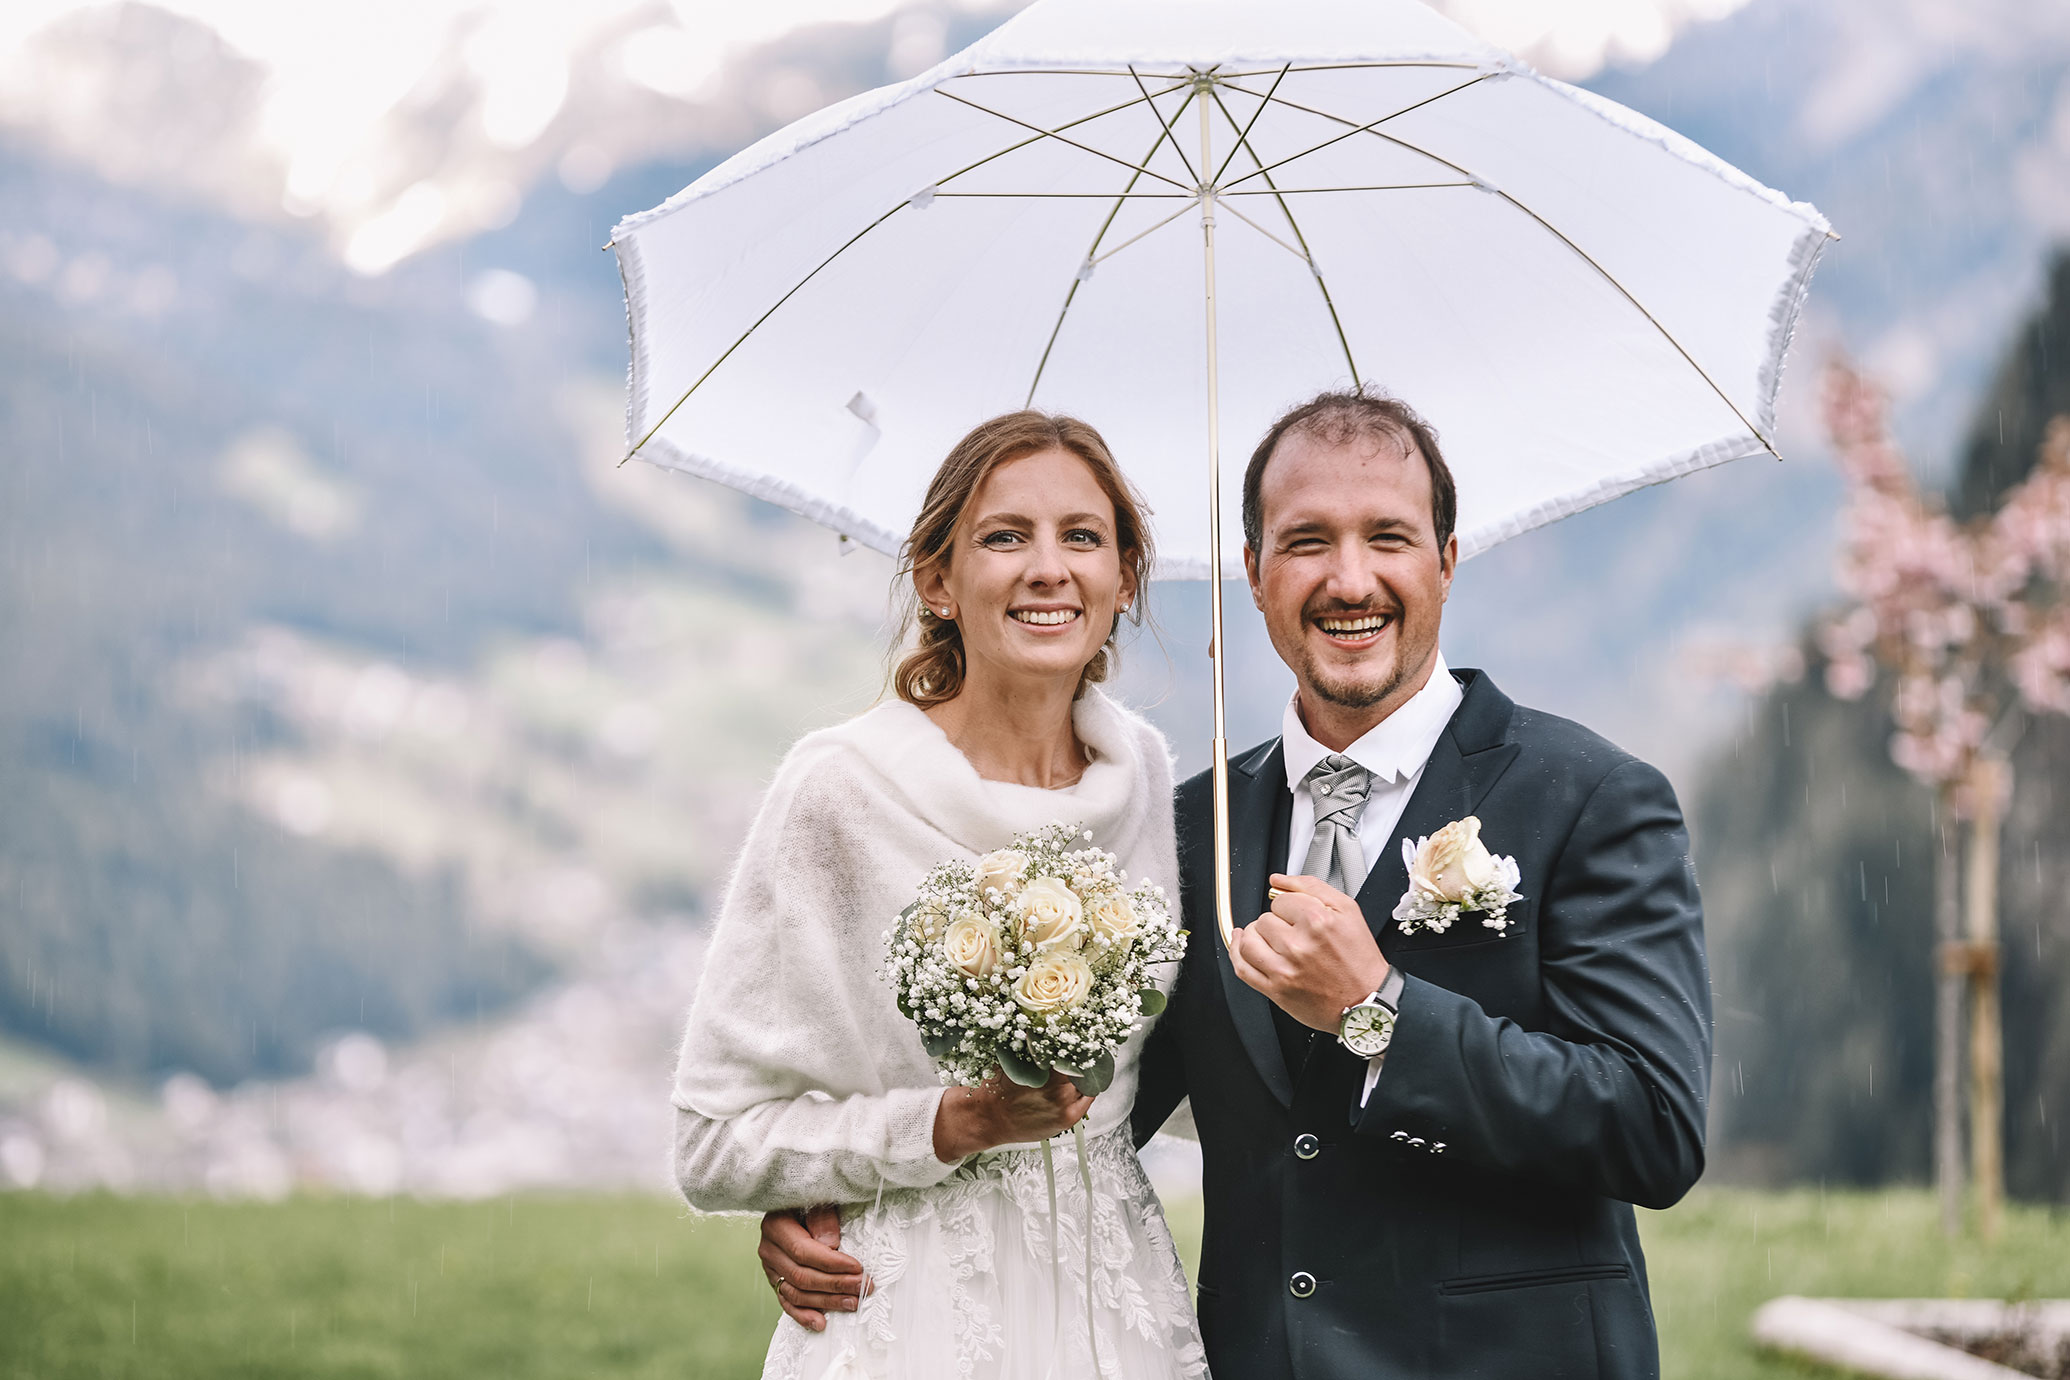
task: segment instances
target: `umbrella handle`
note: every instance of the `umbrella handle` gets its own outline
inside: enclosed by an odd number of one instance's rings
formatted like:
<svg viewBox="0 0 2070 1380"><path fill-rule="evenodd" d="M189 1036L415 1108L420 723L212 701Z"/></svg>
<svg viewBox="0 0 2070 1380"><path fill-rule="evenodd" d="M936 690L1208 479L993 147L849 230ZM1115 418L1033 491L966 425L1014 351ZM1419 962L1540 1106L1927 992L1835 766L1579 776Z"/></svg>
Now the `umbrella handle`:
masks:
<svg viewBox="0 0 2070 1380"><path fill-rule="evenodd" d="M1223 624L1219 444L1219 399L1215 243L1216 200L1212 186L1202 186L1201 195L1204 261L1206 372L1208 424L1208 491L1211 637L1210 648L1213 718L1212 760L1215 899L1217 925L1225 948L1234 940L1230 875L1231 853L1229 820L1225 693L1223 666ZM1213 166L1210 113L1205 84L1212 79L1201 75L1200 116L1201 166L1204 178Z"/></svg>
<svg viewBox="0 0 2070 1380"><path fill-rule="evenodd" d="M1218 736L1213 743L1214 756L1213 782L1215 892L1216 920L1225 948L1233 944L1233 913L1230 876L1231 858L1228 799L1226 741ZM1216 680L1220 680L1219 665L1216 669Z"/></svg>

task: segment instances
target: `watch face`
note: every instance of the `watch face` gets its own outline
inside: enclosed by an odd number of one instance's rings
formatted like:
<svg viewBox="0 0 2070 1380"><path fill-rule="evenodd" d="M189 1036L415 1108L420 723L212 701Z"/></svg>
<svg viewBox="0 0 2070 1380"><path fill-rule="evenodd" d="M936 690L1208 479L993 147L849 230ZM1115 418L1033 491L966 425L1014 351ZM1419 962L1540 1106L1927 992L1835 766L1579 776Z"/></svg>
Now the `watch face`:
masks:
<svg viewBox="0 0 2070 1380"><path fill-rule="evenodd" d="M1360 1057L1371 1058L1384 1052L1390 1043L1394 1021L1394 1015L1378 1004L1366 1003L1353 1008L1343 1017L1342 1040L1349 1050Z"/></svg>

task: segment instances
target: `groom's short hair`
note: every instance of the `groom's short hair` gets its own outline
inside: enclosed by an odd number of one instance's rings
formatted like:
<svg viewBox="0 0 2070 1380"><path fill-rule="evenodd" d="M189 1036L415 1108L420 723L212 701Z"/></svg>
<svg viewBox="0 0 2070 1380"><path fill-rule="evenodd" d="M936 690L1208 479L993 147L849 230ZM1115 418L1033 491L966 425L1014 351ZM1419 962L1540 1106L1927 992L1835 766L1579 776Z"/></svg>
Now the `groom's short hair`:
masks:
<svg viewBox="0 0 2070 1380"><path fill-rule="evenodd" d="M1266 466L1278 445L1289 433L1300 433L1327 444L1342 445L1355 439L1386 440L1411 448L1423 458L1431 480L1434 530L1441 549L1453 532L1456 521L1456 485L1439 449L1436 433L1415 410L1400 400L1363 390L1325 392L1286 412L1272 425L1251 456L1243 479L1242 522L1246 547L1255 552L1262 547L1262 480Z"/></svg>

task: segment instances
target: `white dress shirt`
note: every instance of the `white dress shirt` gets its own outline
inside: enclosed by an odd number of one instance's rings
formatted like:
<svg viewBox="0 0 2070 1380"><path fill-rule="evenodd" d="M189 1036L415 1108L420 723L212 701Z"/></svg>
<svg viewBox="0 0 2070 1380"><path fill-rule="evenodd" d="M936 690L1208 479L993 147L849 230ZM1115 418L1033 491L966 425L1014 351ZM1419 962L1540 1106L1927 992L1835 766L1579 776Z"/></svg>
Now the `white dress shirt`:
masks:
<svg viewBox="0 0 2070 1380"><path fill-rule="evenodd" d="M1415 695L1341 753L1371 773L1371 784L1356 832L1368 871L1401 848L1394 831L1437 743L1464 697L1440 652L1428 681ZM1289 703L1283 718L1282 747L1292 805L1285 873L1298 876L1303 869L1315 830L1314 798L1305 778L1331 750L1309 735L1300 715L1298 691ZM1370 1060L1360 1105L1369 1098L1385 1057L1384 1053Z"/></svg>

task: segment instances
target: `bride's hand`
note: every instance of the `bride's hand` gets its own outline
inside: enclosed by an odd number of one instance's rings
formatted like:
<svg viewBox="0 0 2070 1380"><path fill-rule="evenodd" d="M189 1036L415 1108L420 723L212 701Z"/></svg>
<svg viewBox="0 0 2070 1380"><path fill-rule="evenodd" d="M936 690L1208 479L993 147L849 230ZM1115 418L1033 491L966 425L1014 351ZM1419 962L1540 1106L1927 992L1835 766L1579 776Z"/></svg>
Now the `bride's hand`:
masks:
<svg viewBox="0 0 2070 1380"><path fill-rule="evenodd" d="M1045 1140L1073 1126L1088 1114L1094 1098L1080 1094L1072 1080L1053 1072L1047 1083L1038 1088L1023 1087L999 1075L980 1088L951 1087L938 1105L933 1134L936 1157L948 1164L997 1145Z"/></svg>

